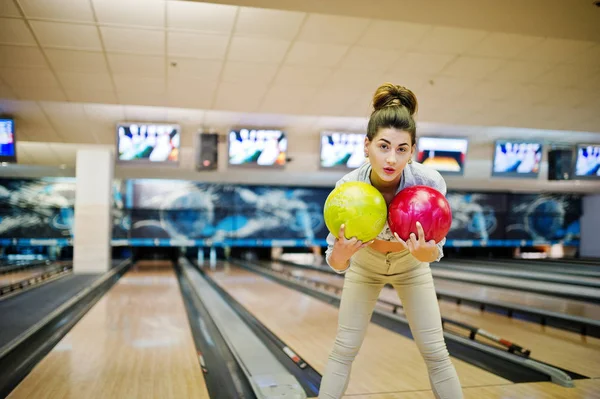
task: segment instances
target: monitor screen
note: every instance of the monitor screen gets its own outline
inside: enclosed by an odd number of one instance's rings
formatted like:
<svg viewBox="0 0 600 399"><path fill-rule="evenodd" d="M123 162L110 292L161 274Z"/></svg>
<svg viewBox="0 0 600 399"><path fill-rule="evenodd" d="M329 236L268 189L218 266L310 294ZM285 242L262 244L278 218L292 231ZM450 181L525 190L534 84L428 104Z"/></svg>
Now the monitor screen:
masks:
<svg viewBox="0 0 600 399"><path fill-rule="evenodd" d="M0 118L0 162L7 162L16 163L16 148L14 123L13 119L4 118Z"/></svg>
<svg viewBox="0 0 600 399"><path fill-rule="evenodd" d="M181 134L179 125L169 124L131 123L122 123L117 126L118 135L117 140L118 160L123 163L141 163L150 164L154 163L169 164L177 164L179 160L180 138Z"/></svg>
<svg viewBox="0 0 600 399"><path fill-rule="evenodd" d="M243 128L239 130L231 130L229 134L229 165L240 166L280 167L285 165L287 156L287 139L285 134L282 130L250 129Z"/></svg>
<svg viewBox="0 0 600 399"><path fill-rule="evenodd" d="M365 134L357 133L331 132L321 132L320 164L322 168L337 168L341 169L352 168L356 168L360 166L365 162L364 149Z"/></svg>
<svg viewBox="0 0 600 399"><path fill-rule="evenodd" d="M542 156L543 145L538 142L499 140L495 142L495 151L493 161L493 176L516 177L529 177L533 178L537 177L539 173Z"/></svg>
<svg viewBox="0 0 600 399"><path fill-rule="evenodd" d="M468 139L464 138L438 137L421 137L418 141L418 146L417 161L438 171L445 174L457 174L462 175L464 171L464 166L468 145Z"/></svg>
<svg viewBox="0 0 600 399"><path fill-rule="evenodd" d="M579 144L577 147L577 153L575 163L575 178L580 179L600 179L600 144Z"/></svg>

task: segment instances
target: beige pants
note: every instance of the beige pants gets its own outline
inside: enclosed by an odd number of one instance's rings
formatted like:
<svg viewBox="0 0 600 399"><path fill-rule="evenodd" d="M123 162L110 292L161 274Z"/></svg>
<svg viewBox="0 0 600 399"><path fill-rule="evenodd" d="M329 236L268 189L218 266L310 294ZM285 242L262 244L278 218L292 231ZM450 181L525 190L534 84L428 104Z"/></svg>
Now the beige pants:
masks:
<svg viewBox="0 0 600 399"><path fill-rule="evenodd" d="M351 367L365 336L375 305L381 290L386 283L391 284L396 290L402 303L414 339L428 368L429 377L435 397L439 399L458 399L463 398L461 387L457 374L448 354L443 335L440 313L429 263L420 263L407 251L392 253L386 255L367 247L354 255L345 277L339 313L339 323L336 339L323 376L320 389L319 398L341 398L345 392L349 381Z"/></svg>

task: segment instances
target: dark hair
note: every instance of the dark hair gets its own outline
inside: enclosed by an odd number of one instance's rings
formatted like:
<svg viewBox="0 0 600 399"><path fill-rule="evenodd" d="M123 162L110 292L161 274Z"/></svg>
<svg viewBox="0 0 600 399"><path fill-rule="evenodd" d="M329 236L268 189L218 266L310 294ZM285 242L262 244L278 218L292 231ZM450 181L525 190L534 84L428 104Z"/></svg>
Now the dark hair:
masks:
<svg viewBox="0 0 600 399"><path fill-rule="evenodd" d="M418 104L415 94L410 90L402 86L396 85L389 83L385 83L378 87L373 97L373 105L374 109L370 117L367 130L367 136L369 140L373 140L380 128L393 128L409 132L411 137L412 144L414 145L416 141L416 125L413 116L417 110Z"/></svg>

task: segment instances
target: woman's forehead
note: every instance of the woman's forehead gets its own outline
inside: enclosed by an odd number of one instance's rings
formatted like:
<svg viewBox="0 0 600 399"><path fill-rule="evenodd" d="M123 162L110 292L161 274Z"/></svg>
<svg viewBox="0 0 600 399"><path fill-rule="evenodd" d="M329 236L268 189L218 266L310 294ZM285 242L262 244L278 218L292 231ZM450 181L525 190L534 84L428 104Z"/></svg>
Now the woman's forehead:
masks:
<svg viewBox="0 0 600 399"><path fill-rule="evenodd" d="M373 141L384 139L388 141L393 144L410 143L411 139L411 134L406 131L393 128L381 128L378 132Z"/></svg>

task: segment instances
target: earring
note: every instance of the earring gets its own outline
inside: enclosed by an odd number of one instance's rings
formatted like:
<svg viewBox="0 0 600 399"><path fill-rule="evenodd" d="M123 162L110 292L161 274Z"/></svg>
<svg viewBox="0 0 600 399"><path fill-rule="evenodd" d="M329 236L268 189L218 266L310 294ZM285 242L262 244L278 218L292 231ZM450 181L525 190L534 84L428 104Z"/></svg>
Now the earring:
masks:
<svg viewBox="0 0 600 399"><path fill-rule="evenodd" d="M412 158L409 158L408 163L408 164L412 164Z"/></svg>
<svg viewBox="0 0 600 399"><path fill-rule="evenodd" d="M364 156L365 154L365 158L369 158L367 157L369 156L367 151L366 150Z"/></svg>

